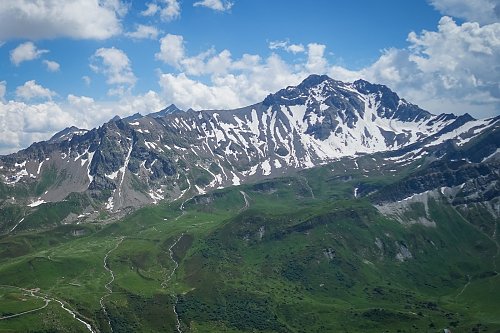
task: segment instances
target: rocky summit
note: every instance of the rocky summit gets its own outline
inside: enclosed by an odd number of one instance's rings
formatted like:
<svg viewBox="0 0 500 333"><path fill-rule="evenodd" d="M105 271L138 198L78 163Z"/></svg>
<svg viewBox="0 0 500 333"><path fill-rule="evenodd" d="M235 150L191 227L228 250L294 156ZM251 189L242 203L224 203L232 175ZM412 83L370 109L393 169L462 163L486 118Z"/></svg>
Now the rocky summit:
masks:
<svg viewBox="0 0 500 333"><path fill-rule="evenodd" d="M380 152L405 153L400 162L405 163L424 155L448 142L459 146L499 125L499 118L477 120L468 115L432 114L401 98L387 87L361 80L350 83L337 81L324 75L311 75L298 85L288 87L268 96L260 103L233 110L219 110L183 111L172 105L165 109L145 116L138 114L122 119L116 117L98 128L87 130L70 127L56 134L48 141L35 143L28 148L0 158L0 179L7 192L13 188L33 188L44 182L42 175L52 173L54 180L41 192L26 190L22 196L14 196L13 200L32 207L44 203L64 201L70 193L85 193L103 209L114 212L130 207L137 207L163 200L174 201L189 191L200 194L210 190L286 174L294 170L309 168L347 157Z"/></svg>

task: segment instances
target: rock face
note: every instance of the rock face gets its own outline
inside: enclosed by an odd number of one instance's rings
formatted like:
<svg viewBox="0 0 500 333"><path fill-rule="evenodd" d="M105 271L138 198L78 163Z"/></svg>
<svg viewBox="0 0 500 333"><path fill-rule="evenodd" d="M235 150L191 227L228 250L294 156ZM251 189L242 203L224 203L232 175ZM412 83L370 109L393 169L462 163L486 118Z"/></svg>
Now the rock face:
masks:
<svg viewBox="0 0 500 333"><path fill-rule="evenodd" d="M292 170L308 168L346 156L387 151L394 152L395 159L411 160L436 151L447 145L462 145L485 132L498 127L499 118L476 120L469 115L457 116L450 114L434 115L400 98L386 86L374 84L361 80L351 83L340 82L325 76L312 75L296 87L288 87L270 95L260 103L234 110L182 111L173 105L161 111L146 116L136 115L123 119L116 118L91 131L69 128L59 133L48 141L37 143L17 153L0 157L0 175L2 201L25 187L24 200L50 202L63 200L72 192L85 192L112 212L131 206L135 207L165 199L174 200L188 192L203 193L208 190L284 174ZM46 184L42 193L29 190L41 183ZM489 151L474 157L481 160ZM482 172L472 169L466 172Z"/></svg>

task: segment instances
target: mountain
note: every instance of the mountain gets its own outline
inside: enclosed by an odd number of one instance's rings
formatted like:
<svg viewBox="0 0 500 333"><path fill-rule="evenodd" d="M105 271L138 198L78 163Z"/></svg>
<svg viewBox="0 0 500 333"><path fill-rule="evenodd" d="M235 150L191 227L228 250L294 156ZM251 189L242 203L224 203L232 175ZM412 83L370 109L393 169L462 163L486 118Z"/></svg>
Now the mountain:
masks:
<svg viewBox="0 0 500 333"><path fill-rule="evenodd" d="M75 135L82 135L89 131L85 129L81 129L74 126L72 126L64 129L58 132L51 137L51 138L47 141L52 143L61 142L67 140L71 140L74 134Z"/></svg>
<svg viewBox="0 0 500 333"><path fill-rule="evenodd" d="M174 104L159 112L144 116L138 114L124 119L115 118L101 127L84 132L73 128L62 132L49 141L37 143L17 153L0 157L0 170L5 199L18 188L24 188L27 195L18 199L26 204L53 202L60 202L72 193L87 193L94 203L102 202L105 208L111 212L157 202L164 199L171 201L183 196L189 191L204 193L209 190L285 174L297 170L327 163L343 157L386 151L399 151L411 147L414 158L423 152L422 148L436 146L448 140L454 140L455 144L461 145L488 129L498 125L499 118L476 120L469 115L457 116L450 114L434 115L400 98L387 87L360 80L353 83L344 83L325 76L312 75L295 87L288 87L268 96L263 102L235 110L180 111ZM43 174L50 172L55 173L51 183L43 180ZM29 190L45 183L43 192Z"/></svg>
<svg viewBox="0 0 500 333"><path fill-rule="evenodd" d="M500 118L476 120L469 115L432 114L402 99L386 87L362 81L345 83L314 74L295 87L289 87L268 96L263 102L235 110L181 111L175 105L153 114L113 119L98 128L81 132L76 128L67 129L51 139L0 159L0 331L31 332L297 332L500 332L498 300L500 296Z"/></svg>

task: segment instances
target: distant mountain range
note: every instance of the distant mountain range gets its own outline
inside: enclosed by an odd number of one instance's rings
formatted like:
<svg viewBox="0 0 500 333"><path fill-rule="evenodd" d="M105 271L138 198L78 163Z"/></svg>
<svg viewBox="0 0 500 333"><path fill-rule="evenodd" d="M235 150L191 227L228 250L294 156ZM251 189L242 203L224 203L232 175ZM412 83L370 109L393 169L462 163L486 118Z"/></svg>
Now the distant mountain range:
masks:
<svg viewBox="0 0 500 333"><path fill-rule="evenodd" d="M164 200L173 201L189 192L201 194L210 190L286 174L292 171L317 166L348 156L353 158L365 154L384 152L403 163L407 163L449 144L460 146L485 133L498 129L500 117L478 120L467 114L459 116L448 114L434 115L401 98L387 87L362 80L349 83L334 80L324 75L311 75L297 86L288 87L268 96L262 102L242 108L230 110L183 111L172 105L161 111L144 116L138 114L122 119L116 117L98 128L87 130L70 127L56 134L48 141L35 143L28 148L0 158L0 177L5 199L33 207L43 203L64 201L72 193L85 193L92 199L94 211L97 206L110 212L116 212L127 207L136 207ZM479 160L499 151L493 146L484 151ZM42 186L44 191L32 190Z"/></svg>

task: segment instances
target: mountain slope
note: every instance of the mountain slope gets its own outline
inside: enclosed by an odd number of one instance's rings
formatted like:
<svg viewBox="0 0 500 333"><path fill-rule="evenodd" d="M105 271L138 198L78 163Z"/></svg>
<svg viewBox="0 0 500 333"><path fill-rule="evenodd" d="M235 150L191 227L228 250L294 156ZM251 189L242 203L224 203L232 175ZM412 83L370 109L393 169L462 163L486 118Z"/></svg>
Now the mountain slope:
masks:
<svg viewBox="0 0 500 333"><path fill-rule="evenodd" d="M3 181L0 185L0 331L139 332L433 332L497 332L500 328L498 301L500 297L500 173L500 125L498 119L474 120L470 116L434 115L404 101L386 87L359 81L349 84L314 75L296 87L290 87L269 96L264 102L237 110L179 111L173 106L158 115L113 120L96 129L61 140L37 143L19 153L1 157Z"/></svg>
<svg viewBox="0 0 500 333"><path fill-rule="evenodd" d="M16 204L36 206L49 202L61 202L74 192L86 194L92 204L76 215L94 216L103 209L112 212L156 202L164 199L172 201L190 193L203 193L209 190L280 175L326 163L347 156L387 151L414 151L406 159L418 157L422 149L453 140L460 146L490 128L498 126L499 119L476 120L469 116L433 115L401 99L387 87L360 80L353 83L343 83L324 76L312 75L295 87L289 87L267 97L263 102L236 110L181 111L173 105L162 111L146 116L137 115L129 119L115 119L96 129L79 133L74 128L70 138L37 143L22 151L0 158L0 169L3 201L13 197ZM39 187L48 173L54 174L50 183L45 181L44 192L32 190Z"/></svg>
<svg viewBox="0 0 500 333"><path fill-rule="evenodd" d="M33 313L0 321L0 329L17 331L89 331L84 324L99 332L149 332L153 331L222 332L442 332L446 328L460 332L496 332L500 327L498 306L499 288L499 220L482 208L500 195L491 191L481 179L498 173L498 154L477 162L456 160L457 155L471 160L477 148L496 144L497 131L489 131L461 146L449 145L410 162L395 161L387 152L339 159L333 162L280 177L218 190L170 203L165 202L142 208L115 223L68 224L41 231L22 229L0 237L0 318L35 309ZM449 197L449 189L456 183L467 183L455 195L465 206ZM398 202L407 204L388 214L380 207ZM75 319L54 300L60 301L82 321ZM446 172L454 175L448 183L442 183ZM52 299L44 309L44 299Z"/></svg>

